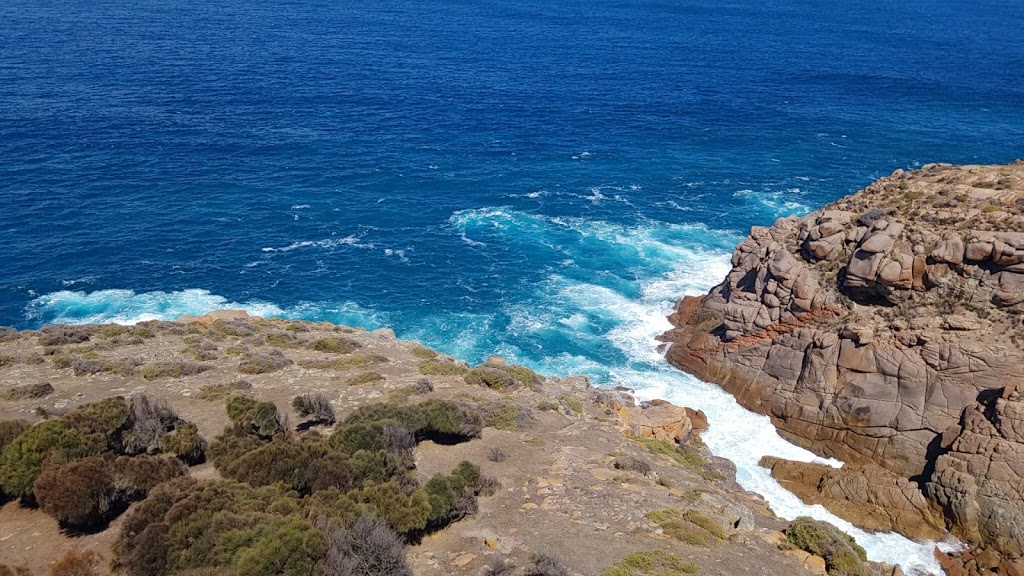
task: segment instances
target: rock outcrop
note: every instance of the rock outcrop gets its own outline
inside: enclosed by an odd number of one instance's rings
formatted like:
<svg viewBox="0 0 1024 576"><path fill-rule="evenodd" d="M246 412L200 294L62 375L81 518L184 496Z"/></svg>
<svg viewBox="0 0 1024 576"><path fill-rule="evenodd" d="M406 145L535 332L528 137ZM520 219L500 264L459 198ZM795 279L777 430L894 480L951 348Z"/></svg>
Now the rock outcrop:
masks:
<svg viewBox="0 0 1024 576"><path fill-rule="evenodd" d="M1024 162L1000 166L929 165L911 172L900 171L807 216L780 219L770 227L755 227L734 252L730 274L705 297L681 299L670 319L675 327L662 337L671 344L666 358L677 367L722 386L748 408L770 416L782 435L796 443L853 465L876 465L922 488L927 504L943 514L947 527L973 545L996 551L1008 560L1019 556L1024 545L1024 455L1020 450L1021 423L1017 384L1024 386L1024 327Z"/></svg>

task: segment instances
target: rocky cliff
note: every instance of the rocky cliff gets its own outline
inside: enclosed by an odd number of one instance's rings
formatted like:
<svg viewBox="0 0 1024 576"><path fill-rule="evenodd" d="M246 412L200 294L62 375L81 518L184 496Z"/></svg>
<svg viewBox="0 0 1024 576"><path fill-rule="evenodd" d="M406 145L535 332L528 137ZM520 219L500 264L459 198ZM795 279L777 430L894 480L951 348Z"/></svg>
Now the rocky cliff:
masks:
<svg viewBox="0 0 1024 576"><path fill-rule="evenodd" d="M919 524L893 520L893 524L931 526L933 512L958 536L976 547L998 553L1005 570L1018 568L1024 541L1024 415L1024 367L1022 313L1024 306L1024 162L998 166L928 165L917 171L898 171L807 216L780 219L769 227L754 227L732 256L732 272L703 298L682 298L670 319L675 327L662 337L671 344L666 356L675 366L727 389L746 407L770 416L781 433L796 443L853 465L875 465L870 478L913 511L928 502ZM921 494L908 494L907 478ZM830 492L845 493L839 483Z"/></svg>

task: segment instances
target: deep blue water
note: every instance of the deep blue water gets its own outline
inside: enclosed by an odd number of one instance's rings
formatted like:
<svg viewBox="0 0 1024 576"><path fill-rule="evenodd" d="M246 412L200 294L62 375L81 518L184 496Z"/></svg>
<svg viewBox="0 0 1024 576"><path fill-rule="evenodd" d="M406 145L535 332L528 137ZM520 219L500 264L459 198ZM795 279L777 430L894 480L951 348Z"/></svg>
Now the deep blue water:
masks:
<svg viewBox="0 0 1024 576"><path fill-rule="evenodd" d="M705 291L727 271L728 254L749 226L812 209L896 169L931 162L1007 162L1024 155L1024 7L1020 0L833 1L829 0L449 1L382 0L377 2L6 0L0 4L0 324L34 328L45 322L130 321L241 305L256 313L382 326L474 362L496 352L547 371L585 371L600 381L653 386L667 396L689 384L665 370L651 343L674 297Z"/></svg>

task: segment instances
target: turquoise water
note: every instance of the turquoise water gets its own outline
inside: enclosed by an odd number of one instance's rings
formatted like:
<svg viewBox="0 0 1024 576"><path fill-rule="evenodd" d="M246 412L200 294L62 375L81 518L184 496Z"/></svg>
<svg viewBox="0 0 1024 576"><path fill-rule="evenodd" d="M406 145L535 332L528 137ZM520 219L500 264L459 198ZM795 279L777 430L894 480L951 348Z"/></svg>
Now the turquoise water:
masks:
<svg viewBox="0 0 1024 576"><path fill-rule="evenodd" d="M265 315L384 327L474 363L496 353L549 373L584 372L600 385L623 384L709 411L709 446L736 462L744 485L767 496L780 515L825 514L797 503L755 465L762 452L813 458L781 441L765 421L741 410L718 390L669 369L653 348L674 298L706 291L726 274L731 250L750 226L808 211L893 171L930 162L1007 162L1024 155L1024 16L1020 1L948 2L675 1L611 2L350 2L327 5L299 2L63 2L7 0L0 13L0 323L27 328L50 322L131 322L230 307ZM874 557L934 568L929 549L894 537L858 535Z"/></svg>

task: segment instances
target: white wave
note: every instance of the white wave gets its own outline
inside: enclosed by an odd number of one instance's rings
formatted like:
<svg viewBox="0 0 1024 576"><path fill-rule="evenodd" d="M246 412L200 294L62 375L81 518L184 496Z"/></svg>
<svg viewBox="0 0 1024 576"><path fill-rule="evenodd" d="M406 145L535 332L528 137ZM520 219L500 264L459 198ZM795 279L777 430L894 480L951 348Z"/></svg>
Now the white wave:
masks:
<svg viewBox="0 0 1024 576"><path fill-rule="evenodd" d="M363 249L372 249L376 246L371 243L362 243L359 238L353 235L351 235L341 238L332 238L315 241L298 241L283 247L266 247L262 248L262 252L289 252L298 249L309 247L316 247L328 249L343 246L350 246Z"/></svg>
<svg viewBox="0 0 1024 576"><path fill-rule="evenodd" d="M172 320L187 314L202 314L213 310L230 309L241 309L251 314L261 316L280 316L284 311L272 304L258 301L242 302L230 302L225 298L200 289L192 289L173 292L160 291L137 293L131 290L110 289L91 292L77 291L61 291L46 294L35 299L29 304L26 313L29 318L55 323L76 324L114 323L121 324L133 324L150 320Z"/></svg>
<svg viewBox="0 0 1024 576"><path fill-rule="evenodd" d="M758 462L763 455L772 455L794 460L840 466L842 462L821 458L784 440L777 432L768 418L748 411L739 405L734 398L719 387L696 379L669 366L658 351L656 337L670 327L666 317L671 308L672 299L682 294L701 294L726 274L729 268L728 254L692 252L679 269L666 277L646 282L639 298L633 299L606 288L583 284L565 287L556 297L570 302L570 308L606 310L621 322L604 335L629 360L621 366L610 368L608 384L626 386L637 390L638 397L645 399L663 398L678 404L703 410L707 415L710 427L703 437L712 452L733 462L737 469L737 481L746 489L762 495L776 514L787 519L808 516L831 523L853 536L866 550L870 559L900 565L910 574L941 574L933 553L936 542L914 542L896 533L868 533L837 517L820 506L808 506L778 484ZM564 359L558 363L560 368L590 370L594 368L586 361L577 366L566 366ZM940 548L953 549L959 544L952 541L939 544Z"/></svg>
<svg viewBox="0 0 1024 576"><path fill-rule="evenodd" d="M389 319L386 315L351 302L333 304L303 303L284 309L272 303L257 300L233 301L204 289L189 289L170 292L156 291L139 293L124 289L109 289L90 292L78 291L61 291L45 294L36 298L26 307L25 314L30 321L69 324L97 324L112 323L129 325L151 320L174 320L183 315L201 315L215 310L240 309L256 316L314 320L328 320L339 324L376 328L387 324Z"/></svg>
<svg viewBox="0 0 1024 576"><path fill-rule="evenodd" d="M293 205L292 204L291 209L298 210L303 209L307 209L311 207L309 204L299 204L297 205Z"/></svg>
<svg viewBox="0 0 1024 576"><path fill-rule="evenodd" d="M799 188L793 187L783 190L767 190L756 192L750 189L739 190L733 194L734 198L747 200L755 202L769 209L774 216L780 217L792 215L803 215L811 212L810 207L794 199L803 196L803 191Z"/></svg>

